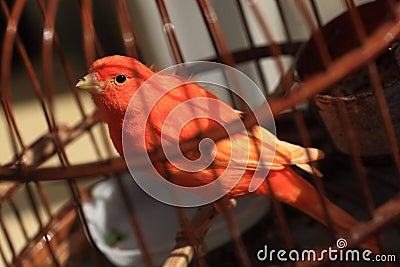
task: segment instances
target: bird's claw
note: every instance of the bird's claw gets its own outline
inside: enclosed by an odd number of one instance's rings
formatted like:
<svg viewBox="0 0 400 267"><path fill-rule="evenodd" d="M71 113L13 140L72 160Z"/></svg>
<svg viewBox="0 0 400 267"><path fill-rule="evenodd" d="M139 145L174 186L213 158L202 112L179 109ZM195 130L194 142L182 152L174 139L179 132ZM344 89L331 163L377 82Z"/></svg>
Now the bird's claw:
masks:
<svg viewBox="0 0 400 267"><path fill-rule="evenodd" d="M187 241L189 240L188 235L185 231L178 231L176 234L176 242L177 244L181 242L187 243L189 242L190 245L195 246L199 248L202 255L205 255L207 252L207 246L204 241L204 237L205 233L208 229L209 226L203 225L201 227L194 229L193 233L191 233L192 237L196 240L194 240L195 244L190 244L191 242Z"/></svg>
<svg viewBox="0 0 400 267"><path fill-rule="evenodd" d="M214 205L214 211L211 216L210 216L205 220L198 226L196 227L190 235L184 231L178 231L176 234L176 241L178 242L182 242L182 241L186 242L191 239L188 238L192 237L197 244L201 247L201 252L205 254L206 252L206 245L204 242L204 237L206 233L211 226L213 222L217 219L218 215L222 213L223 212L223 208L221 203L219 202L215 202ZM228 208L233 208L237 206L237 203L235 199L229 199L227 205L228 203Z"/></svg>
<svg viewBox="0 0 400 267"><path fill-rule="evenodd" d="M223 207L221 202L215 202L214 204L217 215L214 216L217 216L219 214L223 213ZM234 199L228 199L227 202L228 208L235 208L237 205L237 201Z"/></svg>

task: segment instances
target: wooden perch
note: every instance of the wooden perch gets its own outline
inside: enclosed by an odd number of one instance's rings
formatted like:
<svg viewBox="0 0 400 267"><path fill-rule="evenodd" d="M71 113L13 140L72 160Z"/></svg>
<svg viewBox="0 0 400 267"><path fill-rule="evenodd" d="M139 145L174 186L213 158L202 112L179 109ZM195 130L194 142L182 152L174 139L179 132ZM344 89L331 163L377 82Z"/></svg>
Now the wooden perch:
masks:
<svg viewBox="0 0 400 267"><path fill-rule="evenodd" d="M189 243L187 239L182 236L177 236L176 245L174 249L170 253L163 265L163 267L185 267L189 265L193 258L194 254L194 250L193 246ZM196 229L196 236L199 241L199 244L201 244L204 237L210 226L220 213L215 209L215 204L210 204L205 206L200 207L192 219L191 223L194 229Z"/></svg>

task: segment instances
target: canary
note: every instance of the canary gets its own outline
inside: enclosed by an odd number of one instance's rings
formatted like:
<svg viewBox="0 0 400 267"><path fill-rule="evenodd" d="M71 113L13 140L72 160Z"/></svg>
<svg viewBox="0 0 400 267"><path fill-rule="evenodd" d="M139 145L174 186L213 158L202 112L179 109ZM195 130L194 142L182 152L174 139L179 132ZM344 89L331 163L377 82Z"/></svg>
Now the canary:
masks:
<svg viewBox="0 0 400 267"><path fill-rule="evenodd" d="M247 131L239 133L232 138L226 138L218 141L212 150L213 162L207 167L195 172L183 171L174 164L153 162L154 166L161 175L166 175L165 167L169 169L167 174L172 176L172 181L180 186L195 187L207 184L215 180L218 175L222 175L228 164L237 165L242 171L237 183L232 188L228 186L228 197L235 198L250 194L258 194L270 197L272 191L276 199L297 208L325 225L328 224L317 190L308 182L293 170L289 165L296 165L306 171L321 175L317 170L307 164L311 161L316 161L324 156L323 152L314 148L305 148L279 140L275 135L260 126L256 125ZM183 85L174 88L165 92L152 108L147 117L143 115L145 107L134 107L132 119L139 120L147 120L145 129L134 127L124 127L125 115L131 100L142 84L156 73L136 59L123 56L115 55L99 59L92 63L87 75L80 79L75 86L90 93L93 101L103 121L108 125L109 133L115 148L120 155L124 158L124 151L122 137L124 133L132 137L130 144L135 147L134 136L144 129L145 149L148 153L154 152L161 143L163 132L167 131L166 135L179 141L196 140L210 129L219 124L214 120L203 117L194 119L188 122L177 132L171 127L163 127L165 120L170 119L168 115L181 104L187 101L195 99L203 99L218 100L217 96L206 90L197 83L188 81ZM334 204L327 198L323 196L334 230L340 235L345 234L357 221L348 213ZM182 78L172 75L163 75L157 80L157 84L153 83L147 86L146 90L149 95L178 83ZM267 177L258 177L264 179L259 187L253 191L249 190L251 179L255 176L268 173ZM228 112L219 115L224 121L231 121L234 116L227 113L238 114L234 109L226 104ZM232 155L232 145L243 147L244 163L240 161L240 154ZM198 159L200 155L198 150L184 152L185 157L192 160ZM377 251L373 242L365 242L364 246L373 251ZM230 181L221 179L222 186ZM270 168L269 172L262 172L266 167ZM197 108L207 109L206 105ZM263 165L264 159L270 162Z"/></svg>

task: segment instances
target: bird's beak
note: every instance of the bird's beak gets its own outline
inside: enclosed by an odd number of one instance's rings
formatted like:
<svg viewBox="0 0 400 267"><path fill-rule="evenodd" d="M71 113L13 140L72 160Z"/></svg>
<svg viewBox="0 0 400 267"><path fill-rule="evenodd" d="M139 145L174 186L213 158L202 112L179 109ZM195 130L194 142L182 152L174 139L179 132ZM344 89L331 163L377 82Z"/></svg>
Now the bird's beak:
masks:
<svg viewBox="0 0 400 267"><path fill-rule="evenodd" d="M76 85L77 88L81 89L90 93L100 94L102 91L100 84L96 76L96 73L94 72L92 73L90 73L83 77L79 79L79 80Z"/></svg>

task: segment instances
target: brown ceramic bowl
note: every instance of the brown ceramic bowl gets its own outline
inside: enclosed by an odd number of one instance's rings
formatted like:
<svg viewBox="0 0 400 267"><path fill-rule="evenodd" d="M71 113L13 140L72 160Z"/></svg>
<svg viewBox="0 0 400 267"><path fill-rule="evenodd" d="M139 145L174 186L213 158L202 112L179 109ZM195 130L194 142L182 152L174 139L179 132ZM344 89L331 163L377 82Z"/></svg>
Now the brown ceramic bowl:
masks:
<svg viewBox="0 0 400 267"><path fill-rule="evenodd" d="M380 111L366 67L364 67L350 74L344 79L330 88L325 94L315 95L314 100L320 115L336 147L343 153L351 154L345 134L346 129L340 118L338 110L339 104L343 103L347 110L351 124L356 136L357 143L361 156L366 159L383 156L391 154ZM398 140L400 140L400 73L396 62L389 50L376 60L392 120ZM346 12L333 20L322 28L322 32L333 60L334 60L360 45L349 14ZM300 81L305 81L314 74L325 70L312 37L303 47L298 56L296 68L296 74ZM390 18L390 10L386 5L386 1L377 1L361 6L359 10L368 34L372 32L380 26L386 19Z"/></svg>

